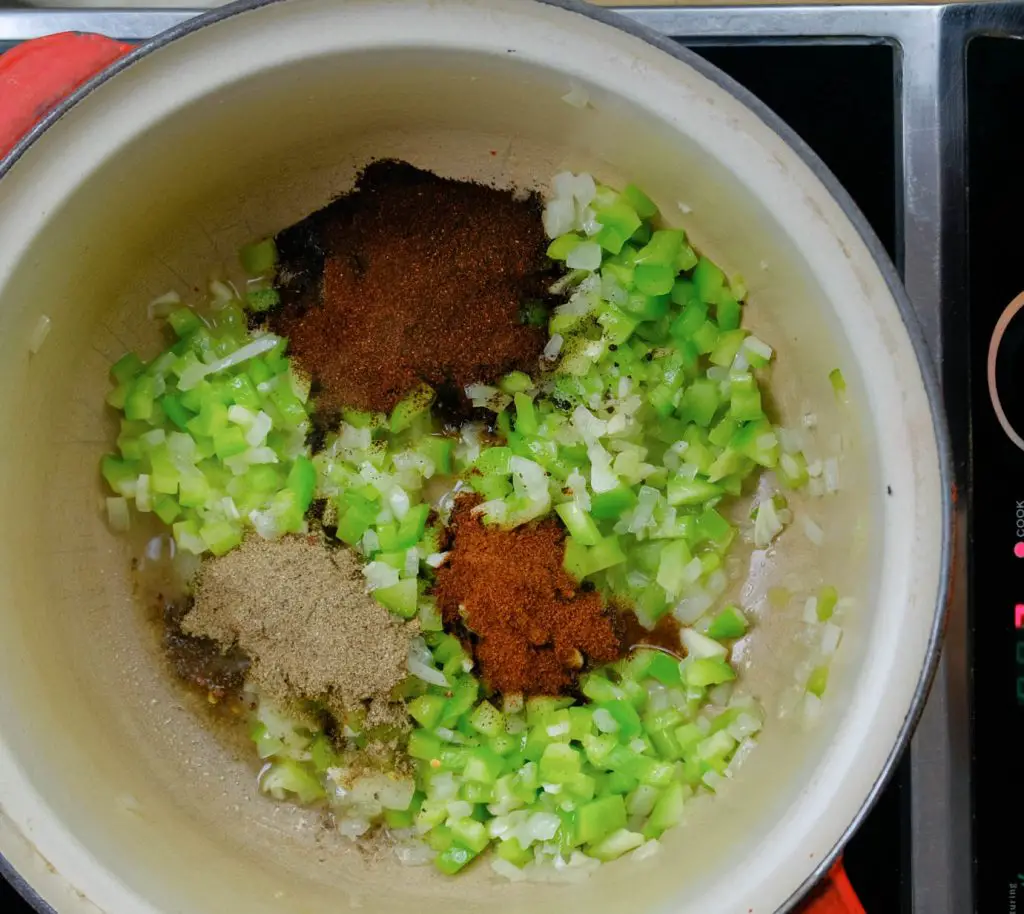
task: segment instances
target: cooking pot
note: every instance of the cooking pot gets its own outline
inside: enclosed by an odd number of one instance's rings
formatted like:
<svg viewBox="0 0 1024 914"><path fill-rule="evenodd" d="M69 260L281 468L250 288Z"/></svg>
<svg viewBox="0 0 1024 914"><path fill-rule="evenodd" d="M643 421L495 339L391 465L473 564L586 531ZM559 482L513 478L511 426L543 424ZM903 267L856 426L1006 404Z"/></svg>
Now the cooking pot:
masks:
<svg viewBox="0 0 1024 914"><path fill-rule="evenodd" d="M0 164L0 479L5 522L0 530L0 847L5 869L39 905L74 914L368 911L534 911L764 914L791 908L830 868L905 748L936 662L946 589L951 527L948 457L936 385L906 297L874 236L845 193L800 140L742 88L687 51L618 17L564 0L251 0L204 15L127 54L42 119ZM481 865L455 880L358 853L307 812L258 795L250 755L212 727L165 671L156 635L133 596L131 545L106 530L97 462L112 440L112 418L103 406L109 365L130 347L154 351L158 338L144 303L171 288L187 294L252 238L279 230L348 188L361 165L388 155L455 177L539 187L560 169L588 170L609 182L637 181L696 244L750 287L747 321L778 353L771 386L774 409L785 425L812 424L821 451L839 457L840 491L820 498L794 497L792 507L824 531L818 546L794 523L770 549L750 556L734 594L756 622L739 658L742 677L769 715L759 746L719 796L694 808L651 859L609 863L582 885L506 884ZM0 122L20 131L86 75L126 50L95 38L65 37L18 50L0 69ZM844 594L843 636L817 721L800 714L803 600L826 582ZM841 880L820 909L854 909ZM846 396L837 397L828 376L838 366L847 380Z"/></svg>

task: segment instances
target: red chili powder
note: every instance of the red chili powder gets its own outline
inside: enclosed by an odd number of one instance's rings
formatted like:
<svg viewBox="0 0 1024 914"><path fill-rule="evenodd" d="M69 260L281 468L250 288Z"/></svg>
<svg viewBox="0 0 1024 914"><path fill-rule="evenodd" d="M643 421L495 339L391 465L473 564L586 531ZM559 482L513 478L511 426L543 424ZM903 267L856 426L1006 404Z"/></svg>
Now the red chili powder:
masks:
<svg viewBox="0 0 1024 914"><path fill-rule="evenodd" d="M273 330L289 338L291 352L318 384L320 409L347 407L387 412L422 381L435 388L449 409L465 414L469 407L463 391L467 384L492 382L513 369L533 371L547 339L545 329L523 321L542 303L555 276L546 252L539 197L439 177L402 162L382 161L369 165L359 177L355 190L277 236L281 260L278 282L284 306L270 317Z"/></svg>
<svg viewBox="0 0 1024 914"><path fill-rule="evenodd" d="M450 527L450 557L438 570L434 592L447 627L471 631L475 658L485 683L499 692L556 695L570 691L583 665L610 662L622 656L623 649L609 613L597 592L581 590L575 579L563 569L565 532L553 517L511 529L486 525L471 511L480 498L463 496L457 500Z"/></svg>

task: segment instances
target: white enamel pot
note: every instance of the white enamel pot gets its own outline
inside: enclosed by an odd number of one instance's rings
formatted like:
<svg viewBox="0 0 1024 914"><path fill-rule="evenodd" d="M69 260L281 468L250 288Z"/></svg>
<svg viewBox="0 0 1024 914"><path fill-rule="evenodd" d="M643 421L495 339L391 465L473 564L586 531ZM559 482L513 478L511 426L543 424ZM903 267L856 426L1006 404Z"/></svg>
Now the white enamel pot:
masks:
<svg viewBox="0 0 1024 914"><path fill-rule="evenodd" d="M936 385L904 293L864 219L816 158L777 118L730 80L676 45L602 12L558 0L259 0L216 10L128 54L45 118L0 165L0 652L0 850L5 874L60 914L322 914L356 908L376 912L673 912L677 914L767 914L792 907L826 872L905 747L936 661L946 589L951 523L948 460ZM769 710L762 741L721 796L698 807L649 860L609 863L585 884L558 887L500 883L485 866L455 880L351 852L309 814L257 795L250 758L210 728L163 668L153 630L133 599L128 546L105 527L97 462L112 438L112 418L103 406L108 366L128 348L156 344L144 303L168 289L198 286L247 239L282 228L347 188L361 164L394 155L452 176L540 186L563 167L642 185L697 244L750 286L748 321L778 352L772 385L774 407L788 426L813 413L822 450L840 456L840 492L793 503L825 533L818 547L796 523L754 563L735 592L757 623L741 658L744 679ZM824 582L851 598L820 719L810 728L787 704L801 656L802 601ZM30 355L29 340L42 314L52 322L44 348ZM848 382L848 403L837 401L827 375L839 366ZM562 100L573 86L590 98L582 109ZM793 599L769 600L770 587L785 588Z"/></svg>

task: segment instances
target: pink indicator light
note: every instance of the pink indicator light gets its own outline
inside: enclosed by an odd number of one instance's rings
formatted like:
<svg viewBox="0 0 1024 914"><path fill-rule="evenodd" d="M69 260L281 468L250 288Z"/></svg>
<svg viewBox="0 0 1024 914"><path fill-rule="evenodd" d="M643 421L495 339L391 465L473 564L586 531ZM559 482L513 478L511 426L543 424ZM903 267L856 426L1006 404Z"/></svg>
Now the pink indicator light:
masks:
<svg viewBox="0 0 1024 914"><path fill-rule="evenodd" d="M1024 629L1024 603L1018 603L1015 607L1015 627L1018 629Z"/></svg>
<svg viewBox="0 0 1024 914"><path fill-rule="evenodd" d="M1014 547L1014 553L1016 557L1020 558L1024 558L1024 541L1018 541Z"/></svg>

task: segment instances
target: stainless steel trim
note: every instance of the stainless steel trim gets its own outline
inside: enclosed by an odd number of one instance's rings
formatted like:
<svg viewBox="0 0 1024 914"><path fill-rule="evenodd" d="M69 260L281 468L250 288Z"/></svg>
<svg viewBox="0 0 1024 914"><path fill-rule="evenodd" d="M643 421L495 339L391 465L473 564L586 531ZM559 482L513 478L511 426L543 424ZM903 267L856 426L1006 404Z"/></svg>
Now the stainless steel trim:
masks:
<svg viewBox="0 0 1024 914"><path fill-rule="evenodd" d="M687 44L786 43L890 43L897 49L901 250L897 258L926 342L944 379L946 409L958 433L952 458L955 478L966 495L967 392L963 364L948 357L945 342L966 335L966 233L964 68L967 42L979 33L1024 37L1024 3L952 5L725 8L641 8L620 10L636 23ZM963 914L972 910L970 834L970 773L965 553L967 497L956 507L952 587L944 652L911 747L912 887L914 914ZM0 42L21 40L63 30L93 31L121 38L146 39L168 28L174 31L159 42L191 30L182 24L199 10L130 11L0 11ZM798 139L795 144L821 173L825 171ZM223 9L203 17L205 22L235 12ZM778 122L761 105L754 106L774 127ZM887 766L887 776L897 761L895 754ZM604 12L590 10L590 15L606 19ZM842 193L848 211L856 210Z"/></svg>
<svg viewBox="0 0 1024 914"><path fill-rule="evenodd" d="M202 12L201 10L172 9L150 10L44 10L0 10L0 42L17 42L65 31L98 33L114 38L148 39Z"/></svg>

